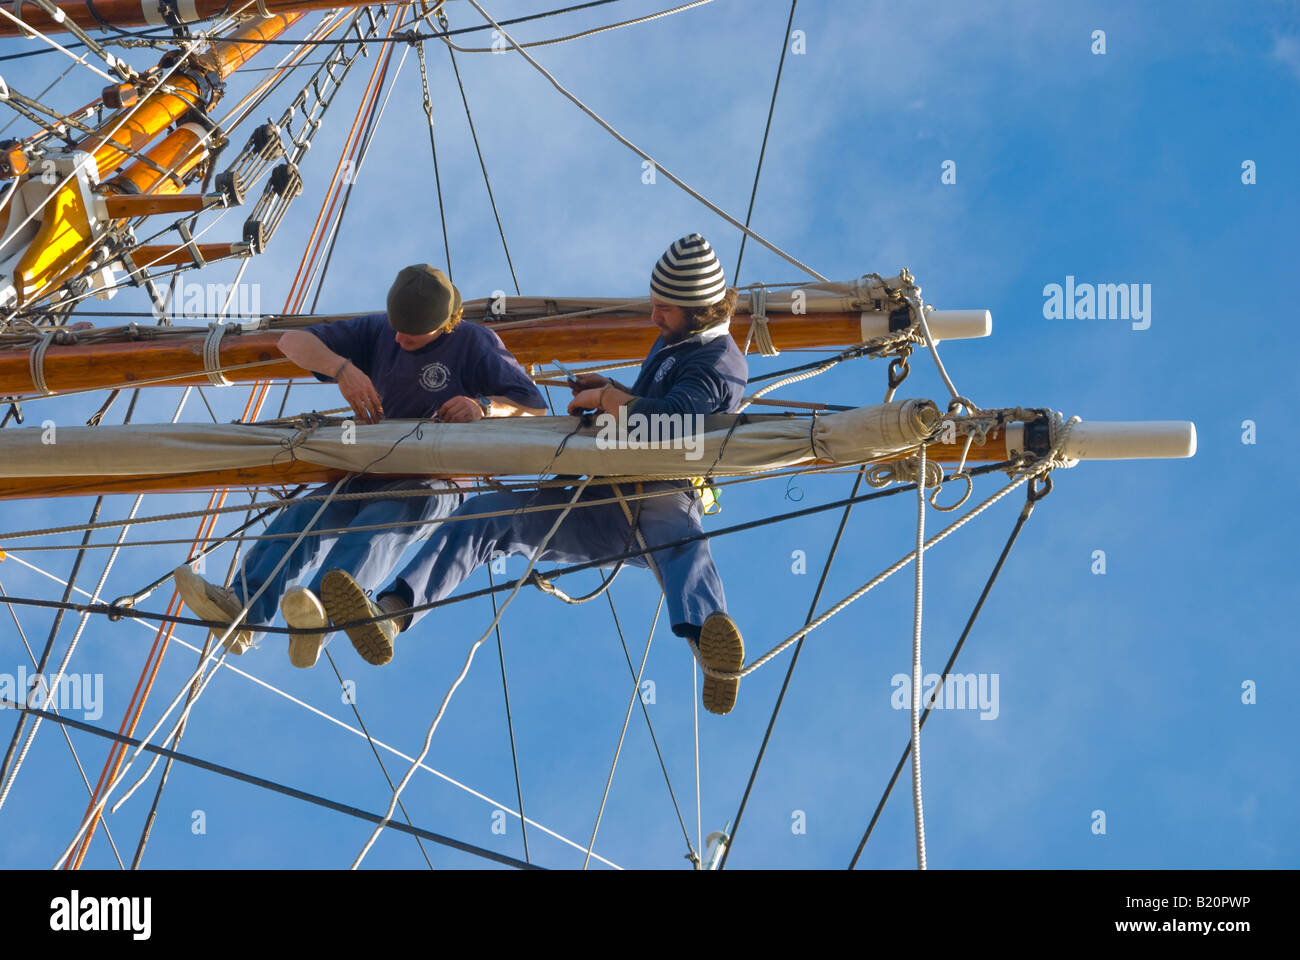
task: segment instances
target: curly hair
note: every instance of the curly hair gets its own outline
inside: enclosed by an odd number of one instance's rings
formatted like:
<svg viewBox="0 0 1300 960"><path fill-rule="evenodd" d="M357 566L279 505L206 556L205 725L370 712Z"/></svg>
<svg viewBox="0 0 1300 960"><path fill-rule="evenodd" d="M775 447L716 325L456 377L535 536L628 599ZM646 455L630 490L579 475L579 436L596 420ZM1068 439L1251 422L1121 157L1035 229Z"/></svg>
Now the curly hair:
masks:
<svg viewBox="0 0 1300 960"><path fill-rule="evenodd" d="M439 328L446 334L452 331L464 320L464 311L462 306L453 313L443 326Z"/></svg>
<svg viewBox="0 0 1300 960"><path fill-rule="evenodd" d="M686 328L689 333L694 334L725 321L730 318L735 308L738 298L738 291L734 288L729 288L720 301L706 307L686 309Z"/></svg>

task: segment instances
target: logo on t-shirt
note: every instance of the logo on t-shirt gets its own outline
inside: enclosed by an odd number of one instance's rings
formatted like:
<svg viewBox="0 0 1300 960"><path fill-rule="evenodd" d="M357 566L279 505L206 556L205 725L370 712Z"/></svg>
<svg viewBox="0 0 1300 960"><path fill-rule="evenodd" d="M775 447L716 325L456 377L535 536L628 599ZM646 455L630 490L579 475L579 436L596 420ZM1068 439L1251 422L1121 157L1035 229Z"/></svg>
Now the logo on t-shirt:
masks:
<svg viewBox="0 0 1300 960"><path fill-rule="evenodd" d="M420 383L427 391L436 392L447 385L450 374L448 369L443 363L434 361L424 366L420 373Z"/></svg>
<svg viewBox="0 0 1300 960"><path fill-rule="evenodd" d="M663 363L657 371L652 381L657 383L662 380L675 363L676 357L670 355Z"/></svg>

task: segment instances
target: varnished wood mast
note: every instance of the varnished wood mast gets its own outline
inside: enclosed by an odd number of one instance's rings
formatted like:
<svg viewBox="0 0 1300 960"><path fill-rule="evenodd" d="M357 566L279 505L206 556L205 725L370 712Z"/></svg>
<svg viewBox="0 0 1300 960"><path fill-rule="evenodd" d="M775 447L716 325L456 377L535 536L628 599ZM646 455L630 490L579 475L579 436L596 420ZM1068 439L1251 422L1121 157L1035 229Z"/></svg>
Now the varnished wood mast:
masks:
<svg viewBox="0 0 1300 960"><path fill-rule="evenodd" d="M49 347L44 358L44 375L48 387L53 393L134 385L169 378L156 385L172 386L208 383L202 359L204 336L189 338ZM658 333L648 316L546 320L502 329L500 334L507 348L524 364L547 364L553 360L578 363L636 359L645 356ZM859 313L780 314L769 313L769 326L775 345L780 349L850 346L862 340ZM258 333L224 337L219 354L223 368L236 368L246 364L265 364L241 369L228 369L225 377L234 382L307 377L311 374L284 358L277 347L279 333ZM30 350L0 349L0 396L30 396L37 393L30 371ZM749 316L737 314L732 321L731 334L743 347L751 324Z"/></svg>

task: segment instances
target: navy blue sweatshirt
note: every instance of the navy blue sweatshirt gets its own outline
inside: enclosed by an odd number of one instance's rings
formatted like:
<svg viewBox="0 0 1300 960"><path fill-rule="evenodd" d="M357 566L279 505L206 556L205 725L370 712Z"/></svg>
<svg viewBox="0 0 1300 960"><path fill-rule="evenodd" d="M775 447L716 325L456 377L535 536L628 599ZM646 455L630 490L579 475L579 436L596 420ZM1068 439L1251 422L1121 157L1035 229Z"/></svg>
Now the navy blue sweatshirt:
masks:
<svg viewBox="0 0 1300 960"><path fill-rule="evenodd" d="M628 414L709 414L734 412L740 404L748 377L747 361L729 333L729 323L721 323L674 344L667 344L663 336L658 338L643 363L638 378L628 391L637 398L627 404Z"/></svg>

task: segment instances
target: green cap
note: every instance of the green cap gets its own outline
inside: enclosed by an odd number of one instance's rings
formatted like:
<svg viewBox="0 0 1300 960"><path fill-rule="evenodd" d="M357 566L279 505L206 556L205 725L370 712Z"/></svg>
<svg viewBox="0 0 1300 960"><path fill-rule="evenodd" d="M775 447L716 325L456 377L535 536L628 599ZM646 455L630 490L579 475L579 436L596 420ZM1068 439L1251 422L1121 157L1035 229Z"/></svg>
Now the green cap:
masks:
<svg viewBox="0 0 1300 960"><path fill-rule="evenodd" d="M432 333L442 327L462 306L461 295L444 273L428 264L406 266L398 274L387 295L387 314L390 325L398 332L416 335Z"/></svg>

